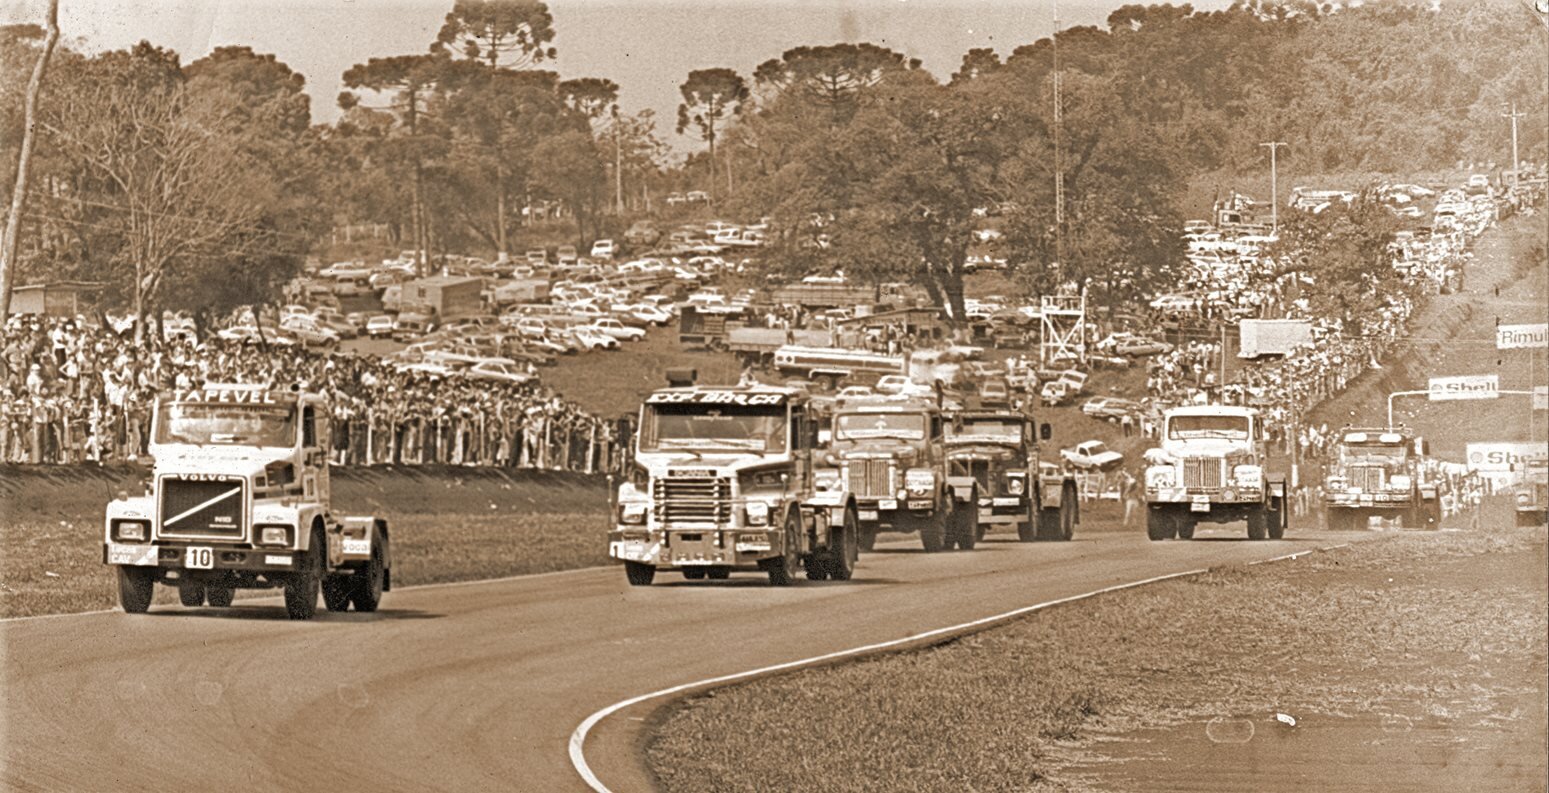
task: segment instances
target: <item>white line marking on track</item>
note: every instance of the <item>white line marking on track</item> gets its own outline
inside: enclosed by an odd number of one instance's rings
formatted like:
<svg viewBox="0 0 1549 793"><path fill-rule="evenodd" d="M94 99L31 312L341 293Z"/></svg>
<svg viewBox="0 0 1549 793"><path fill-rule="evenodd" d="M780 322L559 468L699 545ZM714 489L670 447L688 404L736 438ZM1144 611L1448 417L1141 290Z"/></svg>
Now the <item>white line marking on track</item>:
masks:
<svg viewBox="0 0 1549 793"><path fill-rule="evenodd" d="M670 687L614 703L588 716L572 733L569 742L569 755L574 768L592 790L598 793L613 793L591 769L584 756L584 742L591 729L603 719L618 711L652 699L668 696L697 688L713 686L776 672L796 669L838 659L861 655L992 624L1053 606L1081 600L1099 595L1173 579L1207 573L1208 569L1194 569L1111 586L1092 591L1019 608L996 615L881 642Z"/></svg>

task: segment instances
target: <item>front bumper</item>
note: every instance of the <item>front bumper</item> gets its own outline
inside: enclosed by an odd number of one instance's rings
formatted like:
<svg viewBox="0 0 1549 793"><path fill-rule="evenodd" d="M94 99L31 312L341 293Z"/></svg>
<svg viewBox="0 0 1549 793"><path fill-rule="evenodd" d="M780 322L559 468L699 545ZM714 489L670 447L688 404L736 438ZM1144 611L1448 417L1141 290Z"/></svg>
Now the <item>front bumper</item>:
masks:
<svg viewBox="0 0 1549 793"><path fill-rule="evenodd" d="M105 564L114 565L199 570L270 572L280 572L296 570L297 553L289 549L260 549L192 543L120 543L106 542L103 548L103 560ZM189 567L189 562L198 563L195 556L189 553L189 548L208 548L210 566Z"/></svg>
<svg viewBox="0 0 1549 793"><path fill-rule="evenodd" d="M1364 493L1345 492L1329 492L1325 498L1325 505L1331 507L1379 507L1394 508L1409 505L1413 501L1411 493L1407 492L1390 493L1386 492Z"/></svg>
<svg viewBox="0 0 1549 793"><path fill-rule="evenodd" d="M856 498L857 519L863 523L875 523L890 524L902 513L929 514L937 509L937 500L928 494L922 497L912 493L906 493L905 498Z"/></svg>
<svg viewBox="0 0 1549 793"><path fill-rule="evenodd" d="M784 532L777 528L692 528L648 529L642 526L619 526L609 532L608 556L617 560L644 563L659 567L721 566L735 568L756 569L760 560L783 557L786 551Z"/></svg>
<svg viewBox="0 0 1549 793"><path fill-rule="evenodd" d="M1147 501L1153 503L1181 503L1244 504L1260 502L1264 500L1264 490L1260 487L1226 487L1208 490L1192 490L1181 487L1164 487L1160 488L1148 487L1146 491Z"/></svg>
<svg viewBox="0 0 1549 793"><path fill-rule="evenodd" d="M1009 496L979 497L978 506L979 522L994 525L1009 525L1019 523L1028 519L1029 502L1026 496Z"/></svg>

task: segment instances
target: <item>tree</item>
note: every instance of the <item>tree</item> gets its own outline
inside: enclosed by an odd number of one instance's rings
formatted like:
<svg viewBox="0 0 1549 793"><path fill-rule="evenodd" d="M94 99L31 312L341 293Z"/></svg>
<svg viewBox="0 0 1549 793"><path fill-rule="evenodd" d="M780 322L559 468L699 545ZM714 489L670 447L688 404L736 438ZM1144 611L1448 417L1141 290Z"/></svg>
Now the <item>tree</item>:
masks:
<svg viewBox="0 0 1549 793"><path fill-rule="evenodd" d="M538 186L552 196L566 201L575 213L577 224L577 246L583 248L587 239L586 223L595 217L606 188L606 174L591 136L583 131L573 130L546 137L538 143L534 152L534 176Z"/></svg>
<svg viewBox="0 0 1549 793"><path fill-rule="evenodd" d="M710 176L710 195L713 201L715 193L715 150L717 134L723 120L737 115L748 96L748 90L744 79L734 71L725 67L691 71L685 82L679 86L683 101L678 108L677 132L681 135L692 125L708 145Z"/></svg>
<svg viewBox="0 0 1549 793"><path fill-rule="evenodd" d="M45 123L52 141L76 164L70 190L59 197L64 206L96 211L90 232L105 232L111 242L98 248L106 260L99 263L99 272L125 274L137 319L137 339L143 337L147 317L160 308L163 287L186 276L201 263L236 261L267 238L260 226L262 204L255 200L254 166L235 143L229 110L223 101L190 91L176 54L142 42L131 50L106 53L82 64L69 86L73 101L60 106Z"/></svg>
<svg viewBox="0 0 1549 793"><path fill-rule="evenodd" d="M440 54L370 58L365 64L356 64L343 73L343 82L348 88L390 95L388 109L393 113L402 131L395 145L383 147L391 159L408 164L412 180L412 199L411 220L419 265L423 269L429 245L428 219L424 197L424 170L426 162L444 142L421 132L421 123L427 112L427 105L441 81L448 74L448 59ZM359 95L342 91L338 100L341 108L349 112L361 103Z"/></svg>
<svg viewBox="0 0 1549 793"><path fill-rule="evenodd" d="M987 48L972 48L965 54L959 70L952 76L951 85L955 86L994 73L1003 66L999 56L994 50Z"/></svg>
<svg viewBox="0 0 1549 793"><path fill-rule="evenodd" d="M555 48L545 46L554 39L553 18L546 4L540 0L456 0L452 11L448 13L432 47L434 51L457 50L467 58L484 62L492 68L521 68L555 58ZM512 56L510 61L502 62L503 56Z"/></svg>
<svg viewBox="0 0 1549 793"><path fill-rule="evenodd" d="M778 59L766 61L757 68L754 74L755 81L761 85L773 87L782 95L795 94L805 101L828 110L830 124L843 123L853 113L863 91L880 83L891 74L897 75L920 69L920 61L888 49L867 43L795 48L788 50Z"/></svg>
<svg viewBox="0 0 1549 793"><path fill-rule="evenodd" d="M48 66L59 37L58 16L59 0L50 0L46 21L46 31L43 44L27 86L24 114L24 130L20 150L18 154L16 175L12 188L12 200L4 229L0 234L0 323L8 317L14 279L21 220L26 204L31 157L36 137L36 125L39 101Z"/></svg>
<svg viewBox="0 0 1549 793"><path fill-rule="evenodd" d="M619 93L619 86L610 79L586 77L562 81L558 85L559 92L570 109L583 115L594 124L607 117L617 102Z"/></svg>

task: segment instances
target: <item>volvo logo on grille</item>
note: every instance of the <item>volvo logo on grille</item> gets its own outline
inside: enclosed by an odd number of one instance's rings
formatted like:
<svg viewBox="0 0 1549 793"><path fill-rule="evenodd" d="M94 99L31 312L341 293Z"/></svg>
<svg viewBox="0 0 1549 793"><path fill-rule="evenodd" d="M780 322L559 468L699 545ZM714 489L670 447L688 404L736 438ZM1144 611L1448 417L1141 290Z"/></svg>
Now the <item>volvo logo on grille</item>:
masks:
<svg viewBox="0 0 1549 793"><path fill-rule="evenodd" d="M195 473L179 474L176 478L186 481L213 482L231 482L240 481L240 478L221 474Z"/></svg>

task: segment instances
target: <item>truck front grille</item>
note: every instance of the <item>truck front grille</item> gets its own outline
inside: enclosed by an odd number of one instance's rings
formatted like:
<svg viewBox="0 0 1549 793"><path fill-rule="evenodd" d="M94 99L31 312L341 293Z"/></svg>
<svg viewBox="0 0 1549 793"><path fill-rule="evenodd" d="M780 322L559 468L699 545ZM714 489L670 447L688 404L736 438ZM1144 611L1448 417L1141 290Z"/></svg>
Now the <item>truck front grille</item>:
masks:
<svg viewBox="0 0 1549 793"><path fill-rule="evenodd" d="M235 477L189 479L177 477L165 477L160 482L160 535L166 537L239 539L244 537L246 492L245 480Z"/></svg>
<svg viewBox="0 0 1549 793"><path fill-rule="evenodd" d="M1184 484L1187 490L1215 491L1221 488L1223 484L1223 461L1219 458L1193 458L1184 460Z"/></svg>
<svg viewBox="0 0 1549 793"><path fill-rule="evenodd" d="M724 524L730 522L732 506L729 479L722 477L670 477L656 479L653 483L653 499L656 506L656 519L668 523L709 523Z"/></svg>
<svg viewBox="0 0 1549 793"><path fill-rule="evenodd" d="M893 465L891 459L858 459L849 462L849 490L858 497L869 498L889 498L893 496L896 489L893 482Z"/></svg>
<svg viewBox="0 0 1549 793"><path fill-rule="evenodd" d="M1371 493L1383 490L1386 485L1386 478L1384 469L1376 466L1354 466L1347 469L1347 479L1349 487L1353 489L1359 489L1364 493Z"/></svg>

